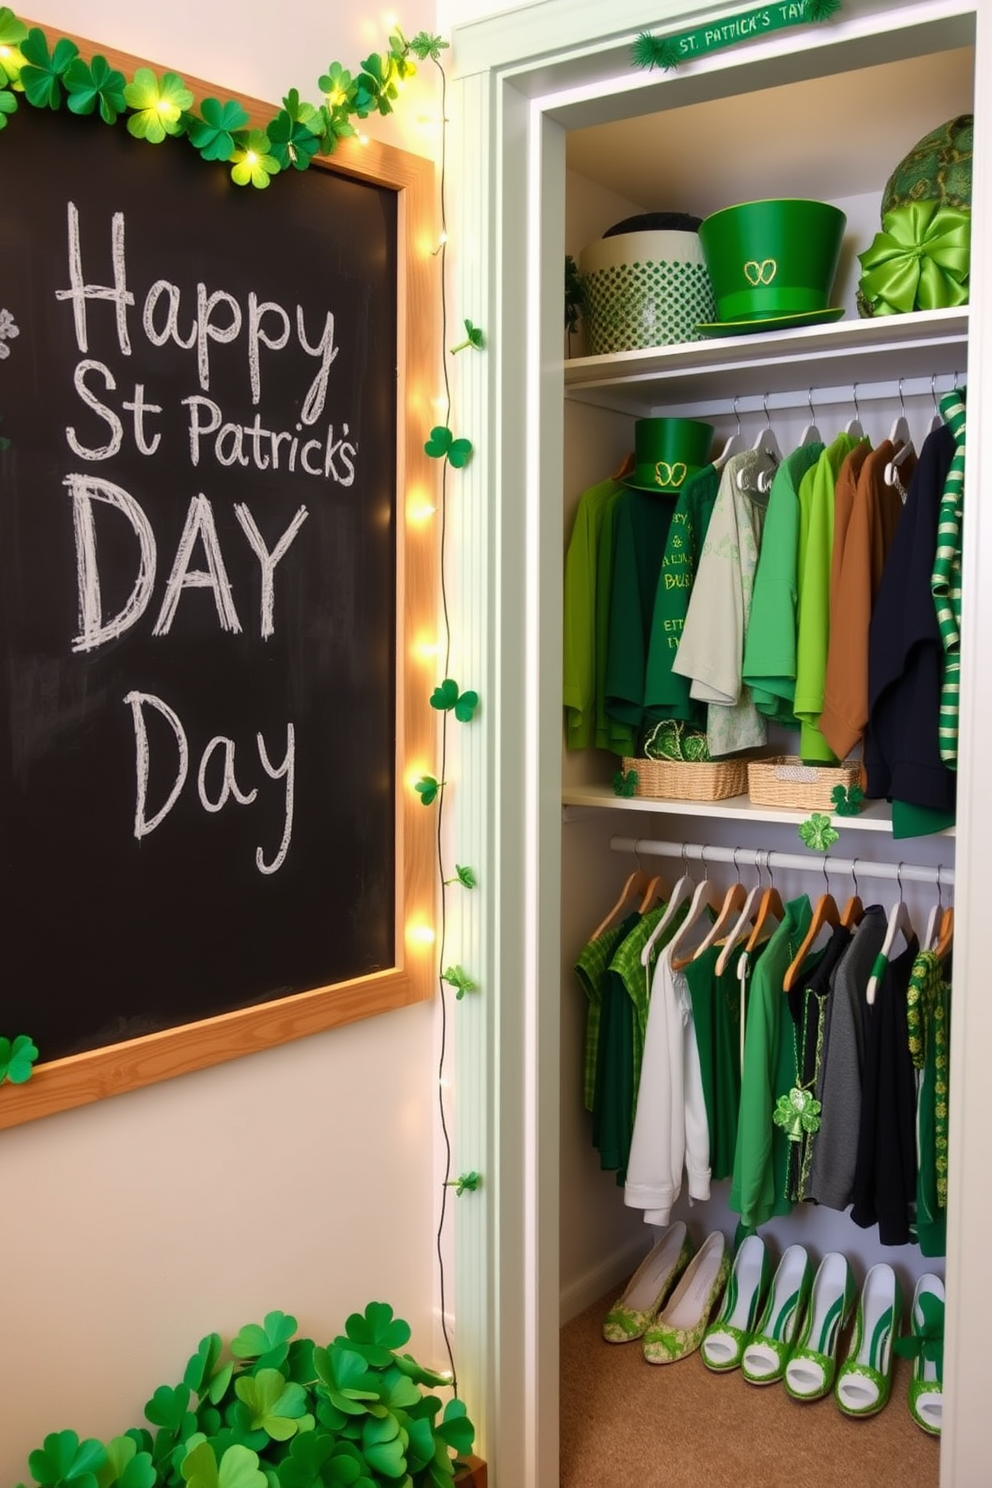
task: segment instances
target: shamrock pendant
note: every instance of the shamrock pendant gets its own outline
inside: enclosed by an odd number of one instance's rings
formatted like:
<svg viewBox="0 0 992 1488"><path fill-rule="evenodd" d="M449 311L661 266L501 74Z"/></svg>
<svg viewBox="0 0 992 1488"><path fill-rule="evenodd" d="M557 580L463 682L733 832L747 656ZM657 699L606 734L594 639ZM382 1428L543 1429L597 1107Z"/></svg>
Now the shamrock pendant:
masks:
<svg viewBox="0 0 992 1488"><path fill-rule="evenodd" d="M811 1093L794 1086L788 1094L779 1097L773 1115L773 1121L783 1129L790 1141L799 1142L802 1138L803 1133L811 1133L819 1130L821 1104Z"/></svg>

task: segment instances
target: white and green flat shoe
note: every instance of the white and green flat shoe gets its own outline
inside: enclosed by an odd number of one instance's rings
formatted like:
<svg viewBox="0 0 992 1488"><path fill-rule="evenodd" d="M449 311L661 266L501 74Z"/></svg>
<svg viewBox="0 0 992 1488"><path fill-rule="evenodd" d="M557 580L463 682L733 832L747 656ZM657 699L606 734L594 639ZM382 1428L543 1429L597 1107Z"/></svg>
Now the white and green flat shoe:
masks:
<svg viewBox="0 0 992 1488"><path fill-rule="evenodd" d="M729 1253L725 1238L721 1232L712 1232L690 1261L670 1298L644 1334L643 1349L645 1359L651 1364L664 1364L680 1360L698 1349L714 1308L726 1283L730 1269Z"/></svg>
<svg viewBox="0 0 992 1488"><path fill-rule="evenodd" d="M891 1391L894 1358L893 1343L898 1334L902 1308L901 1288L892 1267L883 1263L871 1267L866 1276L857 1310L854 1330L847 1355L838 1373L835 1386L835 1395L838 1406L847 1416L864 1417L874 1415L886 1405Z"/></svg>
<svg viewBox="0 0 992 1488"><path fill-rule="evenodd" d="M609 1343L623 1343L641 1338L693 1255L694 1245L683 1220L670 1225L635 1271L622 1294L610 1309L603 1323L603 1337Z"/></svg>
<svg viewBox="0 0 992 1488"><path fill-rule="evenodd" d="M741 1367L743 1376L749 1383L759 1385L777 1382L783 1378L792 1347L805 1314L812 1286L813 1270L804 1246L793 1244L783 1253L773 1279L762 1314L744 1348Z"/></svg>
<svg viewBox="0 0 992 1488"><path fill-rule="evenodd" d="M751 1234L743 1240L734 1258L719 1314L704 1332L701 1353L704 1364L713 1371L720 1372L732 1370L740 1366L749 1335L764 1302L771 1274L770 1262L763 1238Z"/></svg>
<svg viewBox="0 0 992 1488"><path fill-rule="evenodd" d="M942 1427L942 1386L945 1295L943 1282L936 1275L928 1273L920 1276L915 1287L910 1317L910 1334L896 1341L894 1347L899 1354L913 1358L913 1375L909 1390L908 1401L910 1413L916 1424L931 1435L940 1435Z"/></svg>
<svg viewBox="0 0 992 1488"><path fill-rule="evenodd" d="M786 1366L784 1380L786 1391L796 1400L815 1400L827 1395L833 1386L836 1370L836 1356L839 1334L849 1319L856 1297L856 1287L850 1266L844 1254L833 1252L824 1257L815 1276L804 1323Z"/></svg>

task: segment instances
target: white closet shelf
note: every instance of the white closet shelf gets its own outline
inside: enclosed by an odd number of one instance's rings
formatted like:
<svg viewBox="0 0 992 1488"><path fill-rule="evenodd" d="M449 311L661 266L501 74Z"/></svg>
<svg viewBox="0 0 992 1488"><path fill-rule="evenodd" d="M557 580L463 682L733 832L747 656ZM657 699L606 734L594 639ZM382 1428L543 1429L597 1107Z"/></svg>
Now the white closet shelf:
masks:
<svg viewBox="0 0 992 1488"><path fill-rule="evenodd" d="M735 399L788 393L796 406L804 405L806 389L851 388L853 380L861 385L902 382L908 394L910 379L924 380L929 391L935 378L964 377L967 365L968 306L942 311L929 311L869 319L848 318L826 325L728 338L718 338L603 356L570 358L563 363L565 397L640 417L725 404L729 411Z"/></svg>
<svg viewBox="0 0 992 1488"><path fill-rule="evenodd" d="M811 811L791 810L754 804L746 795L708 802L688 801L669 799L617 796L610 787L599 785L566 786L561 794L564 808L606 809L626 812L631 811L664 815L749 821L757 824L768 823L800 824L810 816ZM831 818L839 831L891 832L891 808L886 801L869 801L857 816ZM954 828L950 828L938 835L954 836Z"/></svg>

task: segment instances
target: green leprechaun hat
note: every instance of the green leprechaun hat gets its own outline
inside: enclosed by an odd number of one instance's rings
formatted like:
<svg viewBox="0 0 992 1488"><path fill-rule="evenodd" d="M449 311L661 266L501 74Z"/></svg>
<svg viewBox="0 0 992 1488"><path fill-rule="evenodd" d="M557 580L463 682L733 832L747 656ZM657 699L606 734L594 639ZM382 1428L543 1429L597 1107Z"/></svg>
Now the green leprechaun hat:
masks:
<svg viewBox="0 0 992 1488"><path fill-rule="evenodd" d="M635 469L623 484L639 490L677 493L689 477L701 468L707 461L714 434L714 426L694 419L667 417L648 417L634 421Z"/></svg>
<svg viewBox="0 0 992 1488"><path fill-rule="evenodd" d="M847 215L831 203L802 199L772 199L729 206L705 218L698 230L716 299L718 323L696 327L701 334L719 334L722 328L751 329L815 323L841 317L844 308L830 308L829 299L838 264Z"/></svg>

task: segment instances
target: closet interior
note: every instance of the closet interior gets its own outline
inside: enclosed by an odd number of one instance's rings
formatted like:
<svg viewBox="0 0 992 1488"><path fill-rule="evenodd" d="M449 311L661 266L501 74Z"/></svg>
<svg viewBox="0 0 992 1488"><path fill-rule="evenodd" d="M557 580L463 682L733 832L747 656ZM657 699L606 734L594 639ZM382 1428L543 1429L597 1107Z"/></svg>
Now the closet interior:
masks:
<svg viewBox="0 0 992 1488"><path fill-rule="evenodd" d="M811 197L840 205L848 219L831 303L846 310L837 322L777 333L708 339L606 356L587 355L581 328L564 339L564 552L582 493L615 474L632 451L634 421L647 415L702 419L714 425L716 452L736 433L750 446L769 425L782 451L794 450L814 423L826 443L855 419L874 445L903 421L918 451L933 426L943 394L967 386L968 308L862 319L856 301L861 252L879 229L879 202L888 176L905 153L930 130L974 107L974 16L928 14L924 23L831 45L829 33L749 63L746 47L689 76L672 75L647 93L604 96L566 136L566 252L578 260L584 247L616 223L643 212L685 212L701 217L731 204L773 197ZM561 1310L564 1323L629 1276L659 1234L625 1200L616 1173L601 1166L582 1092L587 1004L574 970L583 947L616 906L634 873L640 886L659 874L664 898L680 877L712 880L720 894L774 886L784 901L802 894L882 905L889 915L896 903L921 940L954 905L954 829L894 839L889 803L871 800L858 815L833 818L840 837L823 853L806 848L796 830L809 812L753 805L746 795L707 803L622 797L613 789L618 757L604 750L563 747L561 1058ZM776 1255L799 1242L817 1259L834 1250L846 1254L859 1281L880 1260L897 1269L907 1299L920 1275L945 1267L914 1244L882 1245L877 1227L860 1228L847 1213L805 1201L761 1227ZM714 1228L732 1239L739 1216L729 1206L729 1180L720 1179L707 1200L689 1203L685 1186L672 1214L686 1222L699 1243ZM797 753L796 734L773 724L769 742L784 754Z"/></svg>

